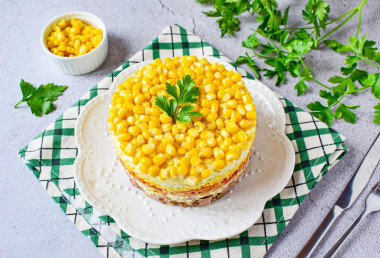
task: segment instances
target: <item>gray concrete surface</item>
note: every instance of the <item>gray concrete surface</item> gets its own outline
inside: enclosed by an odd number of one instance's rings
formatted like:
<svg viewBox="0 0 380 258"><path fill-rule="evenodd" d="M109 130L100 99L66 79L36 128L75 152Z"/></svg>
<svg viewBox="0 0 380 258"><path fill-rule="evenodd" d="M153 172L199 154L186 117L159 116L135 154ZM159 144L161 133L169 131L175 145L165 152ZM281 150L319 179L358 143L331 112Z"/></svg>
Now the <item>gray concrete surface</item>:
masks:
<svg viewBox="0 0 380 258"><path fill-rule="evenodd" d="M250 27L255 25L247 14L242 17L242 29L235 38L228 36L221 39L215 19L205 17L201 12L211 8L191 1L160 0L108 1L44 1L0 0L0 60L1 66L0 73L2 93L0 97L1 103L0 142L1 150L0 163L0 257L102 257L94 245L77 230L45 192L33 175L21 161L16 153L44 128L56 119L59 115L102 78L144 46L170 24L177 23L194 32L234 60L245 51L239 44L250 34ZM291 222L268 253L267 257L290 257L295 256L329 210L357 168L380 128L372 124L372 107L376 103L369 91L349 99L349 103L363 105L357 111L359 119L354 126L341 121L335 123L333 127L347 137L347 144L350 150L346 157L332 170L323 179L308 196ZM82 10L96 14L103 20L109 32L109 54L105 63L93 73L81 76L70 76L62 74L49 61L40 47L40 32L46 22L58 14L75 10ZM51 82L69 85L68 91L56 102L57 110L41 118L34 117L25 105L16 110L12 107L21 97L19 83L21 78L36 84ZM380 213L373 213L354 231L338 255L342 257L380 257ZM378 167L365 190L353 207L342 215L317 250L316 257L322 257L332 245L352 223L363 209L365 196L376 182L380 180L380 168ZM310 54L307 61L312 67L313 72L322 82L335 73L343 63L343 58L322 47ZM380 6L376 0L370 0L364 8L362 34L367 33L369 38L380 43L380 20L378 16ZM275 88L272 79L262 78L263 82L295 103L303 108L317 97L318 87L313 84L309 93L301 97L296 97L293 86L297 81L289 77L286 85ZM360 1L338 0L332 2L331 11L332 17L336 17L358 4ZM294 8L290 16L290 24L297 25L300 15L300 9L305 1L288 1L282 4L293 2ZM356 20L347 24L342 31L333 36L339 39L346 39L355 32Z"/></svg>

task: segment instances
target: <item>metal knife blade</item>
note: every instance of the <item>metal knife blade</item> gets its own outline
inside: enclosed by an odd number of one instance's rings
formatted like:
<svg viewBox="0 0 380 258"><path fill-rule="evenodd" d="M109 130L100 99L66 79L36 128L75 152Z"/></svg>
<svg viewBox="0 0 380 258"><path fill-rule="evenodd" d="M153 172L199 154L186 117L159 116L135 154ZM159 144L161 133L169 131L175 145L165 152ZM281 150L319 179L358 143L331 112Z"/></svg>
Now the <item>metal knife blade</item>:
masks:
<svg viewBox="0 0 380 258"><path fill-rule="evenodd" d="M379 161L380 157L380 133L379 133L373 143L360 165L359 169L357 170L345 189L323 221L305 245L297 255L296 258L310 257L313 252L325 235L328 230L343 211L351 206L357 198L367 184Z"/></svg>
<svg viewBox="0 0 380 258"><path fill-rule="evenodd" d="M343 209L350 207L362 191L367 184L380 158L380 132L370 148L362 162L359 168L335 204Z"/></svg>

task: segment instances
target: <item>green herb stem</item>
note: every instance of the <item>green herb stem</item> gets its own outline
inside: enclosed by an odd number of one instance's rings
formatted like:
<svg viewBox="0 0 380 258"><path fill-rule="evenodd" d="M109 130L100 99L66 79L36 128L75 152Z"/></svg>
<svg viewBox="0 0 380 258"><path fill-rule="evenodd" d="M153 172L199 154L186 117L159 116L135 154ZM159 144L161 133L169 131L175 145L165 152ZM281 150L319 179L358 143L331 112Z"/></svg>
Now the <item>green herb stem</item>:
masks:
<svg viewBox="0 0 380 258"><path fill-rule="evenodd" d="M348 93L344 93L341 97L339 97L337 101L330 106L329 107L330 109L334 107L334 106L338 104L342 104L341 101L347 94Z"/></svg>
<svg viewBox="0 0 380 258"><path fill-rule="evenodd" d="M24 99L23 99L17 103L14 107L15 108L17 108L23 101L24 103Z"/></svg>
<svg viewBox="0 0 380 258"><path fill-rule="evenodd" d="M348 94L353 94L361 91L371 87L372 86L365 86L361 88L354 90L345 92Z"/></svg>
<svg viewBox="0 0 380 258"><path fill-rule="evenodd" d="M367 63L368 64L378 68L380 68L380 65L378 65L364 58L359 56L359 59Z"/></svg>
<svg viewBox="0 0 380 258"><path fill-rule="evenodd" d="M258 57L266 59L269 59L272 58L264 55L262 55L258 53L253 49L252 50L253 52L256 57ZM248 57L253 58L251 56Z"/></svg>
<svg viewBox="0 0 380 258"><path fill-rule="evenodd" d="M356 9L353 13L340 24L332 30L326 34L322 37L317 40L318 43L322 41L329 36L346 24L357 12L357 11Z"/></svg>

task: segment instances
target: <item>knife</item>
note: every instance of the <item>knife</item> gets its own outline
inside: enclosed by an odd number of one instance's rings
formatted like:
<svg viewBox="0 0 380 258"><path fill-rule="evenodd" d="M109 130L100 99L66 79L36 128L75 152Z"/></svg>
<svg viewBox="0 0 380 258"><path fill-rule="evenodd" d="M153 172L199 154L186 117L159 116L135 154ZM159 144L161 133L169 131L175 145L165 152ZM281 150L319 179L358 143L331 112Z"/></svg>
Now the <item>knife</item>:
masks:
<svg viewBox="0 0 380 258"><path fill-rule="evenodd" d="M353 177L348 184L343 192L321 224L310 238L305 245L297 255L296 258L310 257L313 252L337 218L339 217L342 212L350 207L354 202L367 184L380 158L380 133L379 133L373 143L360 165L359 169L355 173Z"/></svg>

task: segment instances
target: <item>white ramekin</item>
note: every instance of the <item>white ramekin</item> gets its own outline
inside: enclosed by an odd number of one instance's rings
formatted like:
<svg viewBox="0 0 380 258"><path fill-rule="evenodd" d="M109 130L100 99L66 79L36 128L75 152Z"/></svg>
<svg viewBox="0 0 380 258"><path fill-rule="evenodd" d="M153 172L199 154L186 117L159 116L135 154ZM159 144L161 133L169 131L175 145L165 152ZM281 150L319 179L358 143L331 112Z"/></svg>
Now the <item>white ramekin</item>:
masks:
<svg viewBox="0 0 380 258"><path fill-rule="evenodd" d="M108 41L106 28L103 22L96 16L92 14L84 12L70 12L57 16L48 22L45 26L42 32L41 36L41 40L42 46L45 52L53 62L57 65L60 70L66 74L75 75L79 75L88 73L95 70L97 68L105 61L108 51ZM103 34L103 38L100 44L94 49L88 53L80 56L74 57L64 57L58 56L50 52L47 46L46 37L51 33L52 29L52 24L56 24L61 18L67 20L75 17L82 20L93 27L102 29Z"/></svg>

